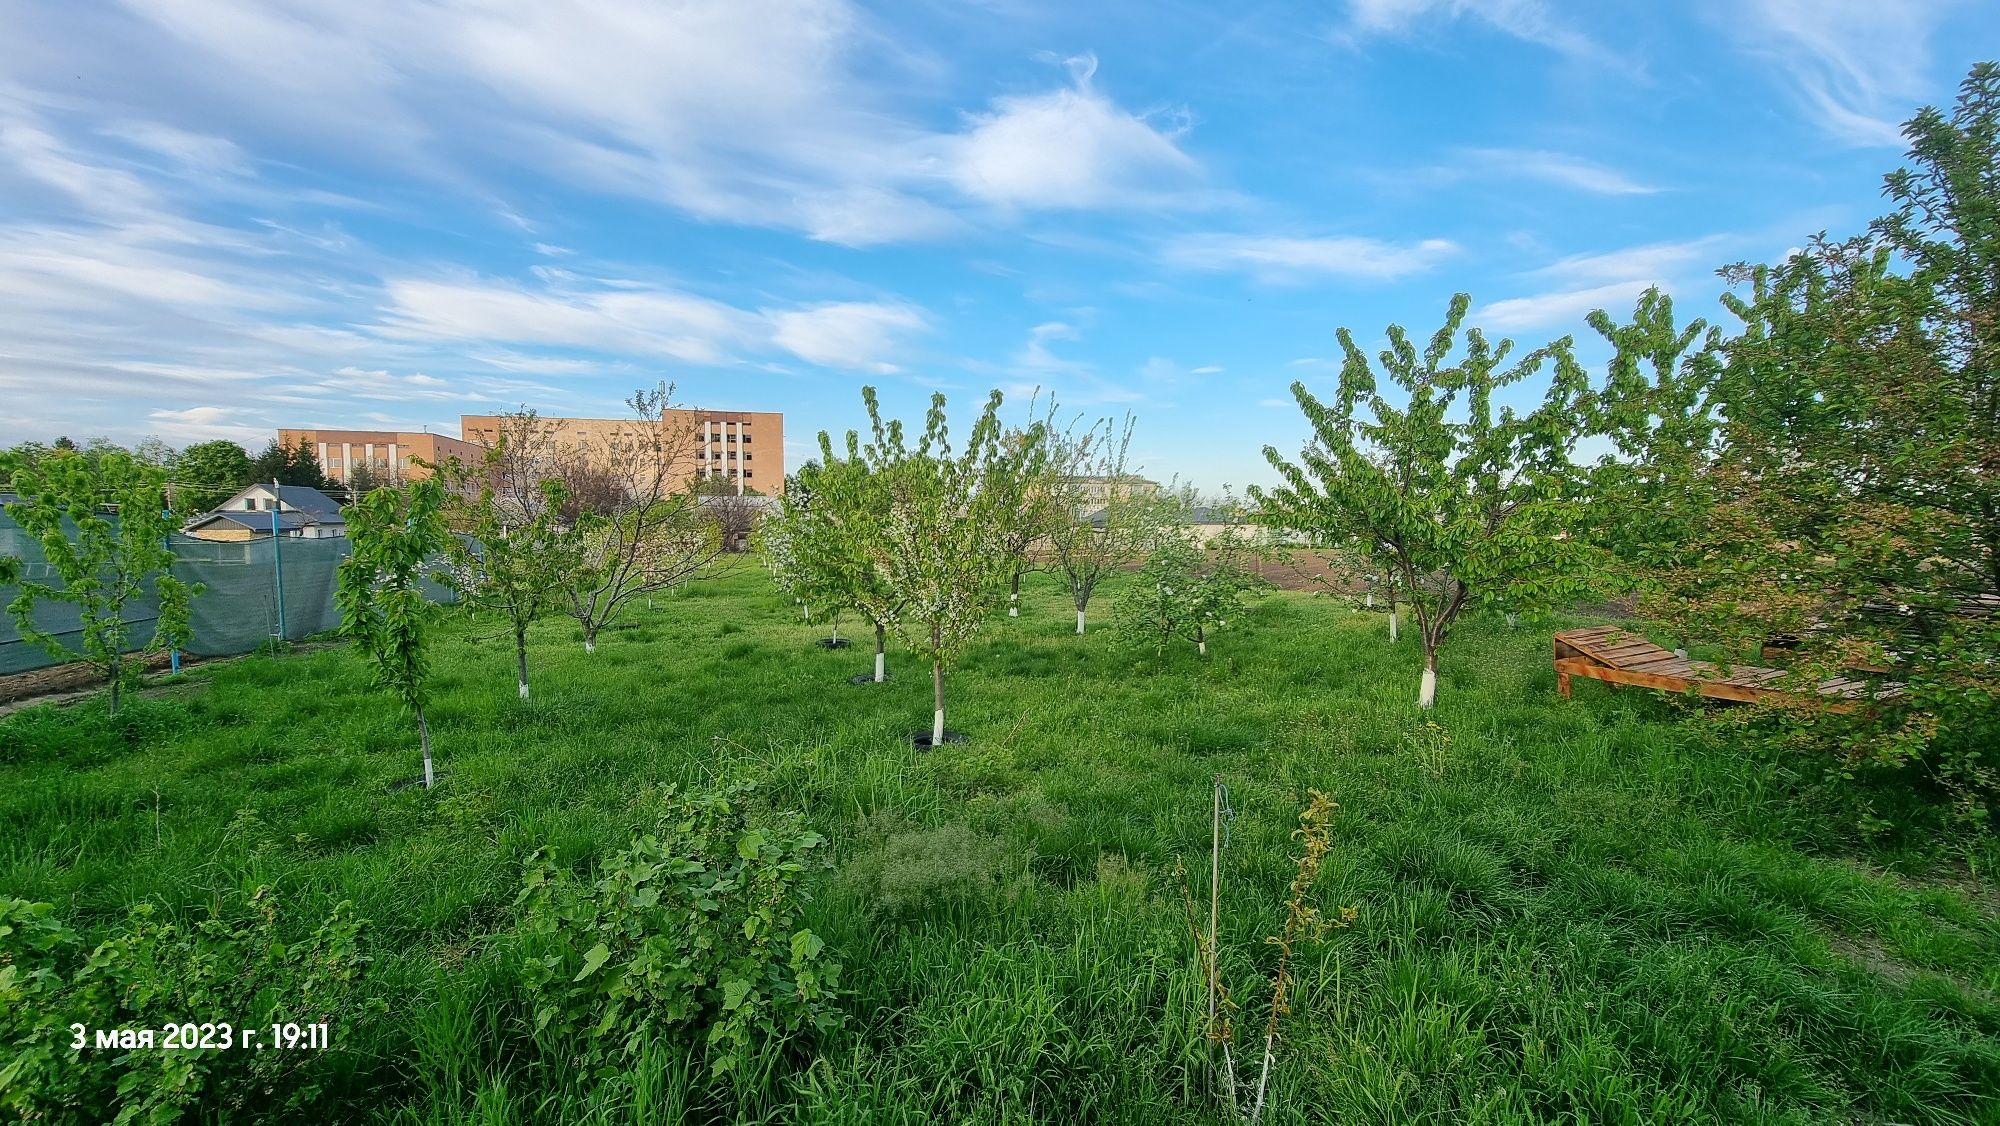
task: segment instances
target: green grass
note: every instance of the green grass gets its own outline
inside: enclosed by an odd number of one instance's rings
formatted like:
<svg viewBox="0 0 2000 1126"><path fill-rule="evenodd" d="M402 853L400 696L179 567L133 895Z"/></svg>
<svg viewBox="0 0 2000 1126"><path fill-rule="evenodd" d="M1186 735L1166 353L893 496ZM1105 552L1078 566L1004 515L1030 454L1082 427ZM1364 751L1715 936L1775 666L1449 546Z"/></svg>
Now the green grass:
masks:
<svg viewBox="0 0 2000 1126"><path fill-rule="evenodd" d="M80 928L114 926L137 901L193 917L230 892L270 883L299 921L350 898L370 922L371 986L393 1002L382 1020L337 1030L326 1121L1217 1122L1198 1016L1200 986L1171 868L1181 854L1204 883L1212 775L1224 778L1236 813L1225 861L1225 967L1240 999L1255 1000L1283 914L1296 816L1310 788L1342 803L1317 895L1327 907L1356 906L1357 922L1304 951L1271 1122L2000 1122L2000 937L1991 843L1950 859L1922 842L1866 853L1790 792L1779 770L1693 736L1660 697L1581 684L1570 702L1555 698L1546 631L1469 621L1444 656L1434 739L1414 706L1418 650L1386 643L1383 618L1303 595L1270 594L1217 639L1210 658L1133 654L1104 630L1079 639L1060 593L1031 583L1020 620L995 619L949 680L950 721L973 741L921 755L906 740L930 720L927 671L892 650L890 685L849 686L870 664L866 646L827 652L756 569L644 605L587 657L573 625L549 620L533 633L535 700L515 700L510 648L491 623L452 620L437 648L433 733L445 781L435 792L393 787L419 772L411 727L344 648L207 665L108 719L97 704L29 709L0 720L0 893L51 901ZM506 941L523 862L537 847L577 865L623 846L647 819L649 794L745 777L831 838L838 867L820 880L807 919L845 962L845 1029L809 1050L771 1051L766 1074L723 1088L671 1050L649 1053L622 1090L549 1068L529 1054Z"/></svg>

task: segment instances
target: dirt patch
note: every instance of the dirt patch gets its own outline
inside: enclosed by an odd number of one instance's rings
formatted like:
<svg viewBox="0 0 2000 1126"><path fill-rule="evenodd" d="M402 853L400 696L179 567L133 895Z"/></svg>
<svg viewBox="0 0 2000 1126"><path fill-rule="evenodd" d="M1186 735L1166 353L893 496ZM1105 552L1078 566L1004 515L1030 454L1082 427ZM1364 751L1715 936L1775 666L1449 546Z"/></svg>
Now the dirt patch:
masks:
<svg viewBox="0 0 2000 1126"><path fill-rule="evenodd" d="M1908 984L1916 975L1917 970L1891 957L1874 936L1853 936L1834 934L1828 940L1829 949L1835 954L1899 986Z"/></svg>

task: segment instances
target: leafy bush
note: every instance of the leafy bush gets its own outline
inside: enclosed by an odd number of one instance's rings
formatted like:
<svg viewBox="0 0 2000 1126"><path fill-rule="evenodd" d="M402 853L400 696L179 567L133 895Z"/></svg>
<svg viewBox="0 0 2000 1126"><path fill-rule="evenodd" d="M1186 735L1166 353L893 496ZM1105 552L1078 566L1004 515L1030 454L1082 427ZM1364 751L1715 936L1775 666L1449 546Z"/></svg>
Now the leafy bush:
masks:
<svg viewBox="0 0 2000 1126"><path fill-rule="evenodd" d="M80 934L55 917L51 904L0 898L0 1096L0 1111L28 1121L55 1123L171 1123L195 1107L228 1118L257 1117L294 1120L323 1093L315 1072L325 1055L322 1049L278 1047L265 1042L271 1022L327 1023L332 1044L339 1044L344 1028L376 1012L359 988L369 959L361 950L362 922L343 901L306 940L291 945L279 940L278 903L268 888L259 888L240 909L186 926L157 920L149 903L133 908L126 928L87 952ZM150 1046L97 1047L96 1029L149 1029L209 1020L230 1022L236 1047L165 1048L163 1031ZM257 1047L241 1046L245 1030L261 1034ZM81 1025L87 1046L75 1047Z"/></svg>
<svg viewBox="0 0 2000 1126"><path fill-rule="evenodd" d="M524 980L533 999L535 1031L546 1048L597 1076L615 1076L654 1039L679 1037L707 1045L711 1069L725 1073L767 1042L834 1028L843 1016L832 1002L841 969L818 936L798 924L799 907L809 898L803 882L825 842L793 811L752 822L747 804L754 787L740 783L724 790L682 797L670 788L657 831L638 837L626 850L604 857L591 881L559 869L540 851L530 858L520 898Z"/></svg>

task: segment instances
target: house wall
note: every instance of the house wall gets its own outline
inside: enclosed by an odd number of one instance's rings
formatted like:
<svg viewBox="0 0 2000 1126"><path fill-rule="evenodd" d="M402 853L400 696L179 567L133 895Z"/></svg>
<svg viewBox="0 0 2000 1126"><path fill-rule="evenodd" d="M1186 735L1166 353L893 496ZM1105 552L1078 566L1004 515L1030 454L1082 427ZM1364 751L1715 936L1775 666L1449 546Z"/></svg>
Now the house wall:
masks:
<svg viewBox="0 0 2000 1126"><path fill-rule="evenodd" d="M218 522L215 526L187 532L190 537L213 542L244 542L257 538L258 534L246 528L231 524Z"/></svg>

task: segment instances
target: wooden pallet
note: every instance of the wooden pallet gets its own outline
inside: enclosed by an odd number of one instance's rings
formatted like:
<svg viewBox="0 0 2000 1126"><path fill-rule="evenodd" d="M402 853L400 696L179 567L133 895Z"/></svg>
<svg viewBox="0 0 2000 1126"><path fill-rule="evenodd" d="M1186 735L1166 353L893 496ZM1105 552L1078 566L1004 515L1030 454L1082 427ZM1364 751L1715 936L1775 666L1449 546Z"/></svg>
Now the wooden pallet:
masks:
<svg viewBox="0 0 2000 1126"><path fill-rule="evenodd" d="M1560 696L1571 696L1571 677L1580 676L1612 684L1627 684L1674 693L1696 692L1703 697L1740 702L1812 699L1831 711L1854 711L1863 701L1892 699L1901 693L1901 687L1841 676L1819 682L1812 693L1770 686L1786 677L1786 670L1743 665L1724 667L1709 662L1689 660L1625 630L1607 625L1560 632L1554 636L1554 662Z"/></svg>

